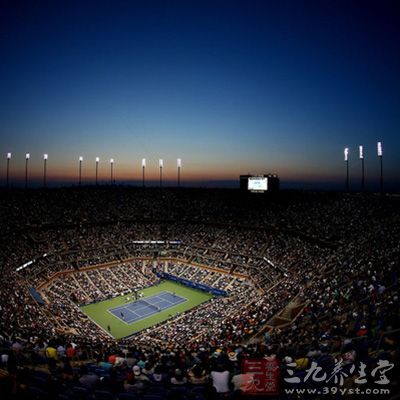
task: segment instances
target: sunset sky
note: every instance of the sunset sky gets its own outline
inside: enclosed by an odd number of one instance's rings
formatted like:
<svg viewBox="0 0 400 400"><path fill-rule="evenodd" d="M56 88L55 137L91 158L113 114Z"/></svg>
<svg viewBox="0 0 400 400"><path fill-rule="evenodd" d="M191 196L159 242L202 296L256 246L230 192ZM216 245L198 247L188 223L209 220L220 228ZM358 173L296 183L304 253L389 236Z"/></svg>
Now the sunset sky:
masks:
<svg viewBox="0 0 400 400"><path fill-rule="evenodd" d="M30 177L39 179L42 173L43 153L48 153L48 181L53 182L76 183L79 155L84 156L83 177L85 182L93 182L96 156L100 156L100 180L109 181L109 158L115 158L115 178L117 182L139 180L141 159L147 158L147 178L156 180L158 176L158 158L164 158L164 178L173 181L176 176L176 157L183 159L182 180L189 184L211 181L235 181L241 173L277 173L284 182L341 186L344 180L343 148L350 147L350 173L355 188L359 183L358 144L364 145L367 183L371 187L376 184L379 171L376 142L383 141L385 179L392 188L400 187L400 7L396 1L345 1L335 0L307 1L144 1L22 1L2 0L0 4L0 176L4 183L7 152L12 152L11 177L15 183L24 176L25 153L30 152Z"/></svg>

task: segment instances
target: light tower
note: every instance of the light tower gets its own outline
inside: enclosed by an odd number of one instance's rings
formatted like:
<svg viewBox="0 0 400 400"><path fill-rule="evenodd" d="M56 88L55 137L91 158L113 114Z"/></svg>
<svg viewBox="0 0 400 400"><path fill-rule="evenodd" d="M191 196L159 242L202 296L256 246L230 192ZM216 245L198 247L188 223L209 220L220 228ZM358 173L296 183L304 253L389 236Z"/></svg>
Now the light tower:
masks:
<svg viewBox="0 0 400 400"><path fill-rule="evenodd" d="M349 191L349 161L348 157L349 153L349 148L345 148L344 151L344 160L346 164L346 191Z"/></svg>
<svg viewBox="0 0 400 400"><path fill-rule="evenodd" d="M182 162L181 158L178 158L177 160L177 164L178 180L178 189L180 186L180 176L182 164Z"/></svg>
<svg viewBox="0 0 400 400"><path fill-rule="evenodd" d="M380 160L380 191L382 195L383 193L383 151L382 142L377 142L377 154Z"/></svg>
<svg viewBox="0 0 400 400"><path fill-rule="evenodd" d="M98 184L98 171L99 159L100 161L99 157L96 157L95 162L96 160L96 164L95 179L95 183L97 187Z"/></svg>
<svg viewBox="0 0 400 400"><path fill-rule="evenodd" d="M110 181L111 185L112 185L114 181L113 178L113 172L114 158L110 158Z"/></svg>
<svg viewBox="0 0 400 400"><path fill-rule="evenodd" d="M160 177L160 187L162 187L162 175L163 163L163 159L160 159L159 161Z"/></svg>
<svg viewBox="0 0 400 400"><path fill-rule="evenodd" d="M361 189L363 193L365 189L365 183L364 166L364 159L363 146L361 145L359 145L359 157L361 161Z"/></svg>
<svg viewBox="0 0 400 400"><path fill-rule="evenodd" d="M30 158L30 153L26 153L26 157L25 170L25 189L27 189L28 185L28 162Z"/></svg>
<svg viewBox="0 0 400 400"><path fill-rule="evenodd" d="M6 186L9 187L9 174L10 164L11 156L12 156L11 152L8 152L7 155L7 164L6 181Z"/></svg>
<svg viewBox="0 0 400 400"><path fill-rule="evenodd" d="M142 164L141 162L142 168L142 187L145 187L145 175L146 159L144 158L142 158Z"/></svg>
<svg viewBox="0 0 400 400"><path fill-rule="evenodd" d="M79 156L79 186L81 186L82 170L82 168L83 156Z"/></svg>
<svg viewBox="0 0 400 400"><path fill-rule="evenodd" d="M46 154L43 154L44 167L43 172L43 184L44 188L46 188L47 180L46 182L47 175L46 177L47 171L47 166L48 154L44 153Z"/></svg>

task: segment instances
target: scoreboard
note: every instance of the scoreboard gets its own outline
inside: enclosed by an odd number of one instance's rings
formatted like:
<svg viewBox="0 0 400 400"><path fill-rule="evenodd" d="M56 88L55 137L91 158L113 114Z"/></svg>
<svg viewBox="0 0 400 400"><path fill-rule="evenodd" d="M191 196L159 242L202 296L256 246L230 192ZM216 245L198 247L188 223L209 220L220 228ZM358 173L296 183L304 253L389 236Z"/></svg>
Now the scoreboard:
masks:
<svg viewBox="0 0 400 400"><path fill-rule="evenodd" d="M268 178L264 177L249 177L248 180L248 190L254 192L264 192L268 190Z"/></svg>
<svg viewBox="0 0 400 400"><path fill-rule="evenodd" d="M249 192L253 193L257 193L274 192L279 190L279 178L275 175L270 174L266 175L240 175L240 188Z"/></svg>

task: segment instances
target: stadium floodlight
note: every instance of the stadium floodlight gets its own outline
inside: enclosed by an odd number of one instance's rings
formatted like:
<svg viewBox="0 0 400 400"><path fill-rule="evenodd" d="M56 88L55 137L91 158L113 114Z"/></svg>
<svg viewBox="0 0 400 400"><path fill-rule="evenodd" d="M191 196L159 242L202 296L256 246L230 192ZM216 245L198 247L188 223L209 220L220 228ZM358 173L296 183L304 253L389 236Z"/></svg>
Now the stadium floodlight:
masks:
<svg viewBox="0 0 400 400"><path fill-rule="evenodd" d="M344 160L346 164L346 191L349 191L349 157L349 148L346 147L344 150Z"/></svg>
<svg viewBox="0 0 400 400"><path fill-rule="evenodd" d="M7 154L7 165L6 182L6 186L9 187L9 173L10 165L10 161L12 154L13 153L9 152Z"/></svg>
<svg viewBox="0 0 400 400"><path fill-rule="evenodd" d="M141 161L142 169L142 187L145 187L145 175L146 159L144 158L142 158L142 163Z"/></svg>
<svg viewBox="0 0 400 400"><path fill-rule="evenodd" d="M44 165L43 170L43 186L46 187L47 181L46 182L47 175L46 177L47 171L47 166L48 154L44 153L46 154L43 154Z"/></svg>
<svg viewBox="0 0 400 400"><path fill-rule="evenodd" d="M110 182L112 186L113 183L113 172L114 158L110 158Z"/></svg>
<svg viewBox="0 0 400 400"><path fill-rule="evenodd" d="M178 158L177 161L178 178L178 187L180 187L180 174L182 165L182 161L181 158Z"/></svg>
<svg viewBox="0 0 400 400"><path fill-rule="evenodd" d="M95 184L98 185L98 165L100 160L99 157L96 157L95 162L96 160L96 165L95 180Z"/></svg>
<svg viewBox="0 0 400 400"><path fill-rule="evenodd" d="M79 186L81 186L82 170L82 168L83 156L79 156Z"/></svg>
<svg viewBox="0 0 400 400"><path fill-rule="evenodd" d="M159 163L160 175L160 187L162 187L162 170L164 165L163 160L164 159L159 159Z"/></svg>
<svg viewBox="0 0 400 400"><path fill-rule="evenodd" d="M363 146L361 145L359 145L359 157L361 161L361 189L363 192L365 188L365 184L364 167L364 159Z"/></svg>
<svg viewBox="0 0 400 400"><path fill-rule="evenodd" d="M348 161L349 149L350 148L345 148L344 151L344 161Z"/></svg>
<svg viewBox="0 0 400 400"><path fill-rule="evenodd" d="M25 160L26 158L25 169L25 190L28 186L28 162L30 158L30 153L26 153Z"/></svg>
<svg viewBox="0 0 400 400"><path fill-rule="evenodd" d="M383 154L382 142L377 142L377 154L380 158L381 156L382 158Z"/></svg>
<svg viewBox="0 0 400 400"><path fill-rule="evenodd" d="M382 195L383 193L383 149L382 142L380 141L378 142L377 143L377 154L380 160L380 191Z"/></svg>

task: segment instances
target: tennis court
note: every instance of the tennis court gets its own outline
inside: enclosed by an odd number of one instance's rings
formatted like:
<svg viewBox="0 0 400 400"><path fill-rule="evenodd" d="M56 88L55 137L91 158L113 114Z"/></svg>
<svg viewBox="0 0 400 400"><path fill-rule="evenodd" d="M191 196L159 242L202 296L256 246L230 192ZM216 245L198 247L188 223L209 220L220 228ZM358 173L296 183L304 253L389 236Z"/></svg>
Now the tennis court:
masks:
<svg viewBox="0 0 400 400"><path fill-rule="evenodd" d="M187 301L187 299L170 292L163 291L158 294L110 309L108 311L125 323L130 324L138 321L170 308Z"/></svg>
<svg viewBox="0 0 400 400"><path fill-rule="evenodd" d="M133 309L137 315L122 311L127 306L131 307L135 302L133 298L127 303L127 295L123 295L86 305L80 307L84 314L105 331L109 335L116 339L128 337L142 330L153 326L167 320L173 316L187 311L213 298L213 295L172 281L165 280L159 284L148 287L142 289L143 296L140 300L149 301L156 300L156 303L163 300L163 303L158 305L162 311L157 312L155 308L149 307L138 311L136 307L140 308L151 303L139 303L140 307L136 305ZM119 309L121 309L124 316L125 322L121 317ZM177 297L171 297L174 293Z"/></svg>

